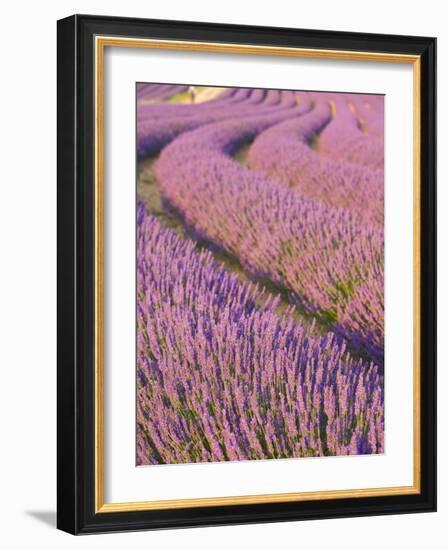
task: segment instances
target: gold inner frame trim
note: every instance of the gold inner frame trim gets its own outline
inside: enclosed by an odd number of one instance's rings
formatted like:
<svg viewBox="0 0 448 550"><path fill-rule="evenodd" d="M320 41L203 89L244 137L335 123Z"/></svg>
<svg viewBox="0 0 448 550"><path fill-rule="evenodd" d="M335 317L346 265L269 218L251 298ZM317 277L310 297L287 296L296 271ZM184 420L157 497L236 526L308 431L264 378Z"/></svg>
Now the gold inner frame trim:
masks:
<svg viewBox="0 0 448 550"><path fill-rule="evenodd" d="M413 55L352 51L263 46L244 44L129 38L110 36L96 36L94 46L95 72L94 84L95 104L95 305L95 352L94 356L95 384L95 473L95 513L121 512L251 504L312 501L337 499L419 494L421 489L421 437L420 414L421 400L420 377L421 372L420 355L420 275L421 259L420 178L421 152L420 135L421 115L420 89L421 85L420 56ZM104 55L106 47L139 48L168 50L279 56L335 60L404 63L413 65L413 261L414 334L413 368L413 485L408 486L268 494L134 502L106 503L104 499L104 294L103 288L104 276Z"/></svg>

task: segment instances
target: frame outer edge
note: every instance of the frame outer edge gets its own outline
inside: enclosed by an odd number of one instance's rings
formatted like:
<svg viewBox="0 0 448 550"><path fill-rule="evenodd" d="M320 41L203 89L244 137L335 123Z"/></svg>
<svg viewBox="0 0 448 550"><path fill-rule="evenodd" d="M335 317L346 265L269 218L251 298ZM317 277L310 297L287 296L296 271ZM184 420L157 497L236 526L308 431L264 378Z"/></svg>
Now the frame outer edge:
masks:
<svg viewBox="0 0 448 550"><path fill-rule="evenodd" d="M422 179L422 231L426 238L425 246L422 250L422 278L424 282L421 295L423 315L422 320L422 331L425 335L422 339L422 361L426 358L425 367L428 371L426 383L423 387L425 391L423 397L426 401L426 406L422 411L422 423L428 427L423 448L426 464L425 472L426 476L426 495L429 511L437 511L437 325L437 169L437 39L433 38L429 42L424 55L424 73L422 77L423 96L422 109L424 116L422 127L423 144L421 173Z"/></svg>
<svg viewBox="0 0 448 550"><path fill-rule="evenodd" d="M437 512L438 497L437 486L437 402L437 359L438 355L437 340L437 253L437 46L437 38L433 38L433 53L432 60L433 66L430 70L430 74L434 76L432 97L433 105L431 113L433 117L433 158L432 156L434 176L433 174L434 188L433 194L434 208L434 295L433 299L434 329L434 342L433 340L434 352L433 397L433 418L432 420L434 428L433 459L434 484L433 507L433 511Z"/></svg>
<svg viewBox="0 0 448 550"><path fill-rule="evenodd" d="M96 514L90 504L92 493L90 468L90 435L82 432L82 426L89 432L90 407L85 405L84 389L90 394L89 373L83 373L82 326L80 322L84 304L82 261L76 257L82 250L86 221L82 205L86 202L81 193L90 191L83 182L83 173L89 183L90 178L80 163L89 147L90 134L85 129L91 92L79 86L79 80L90 62L83 58L84 42L110 23L127 25L141 23L164 35L169 24L176 24L180 34L195 31L204 34L209 31L208 24L77 15L58 21L58 395L58 528L73 534L165 528L256 523L310 519L408 513L435 510L435 461L435 414L435 320L435 117L435 38L370 35L390 42L386 49L399 44L400 40L410 40L406 48L418 53L424 65L421 81L422 102L421 113L425 117L420 136L427 141L422 158L422 215L426 221L422 224L422 245L428 246L428 253L422 253L422 293L430 303L422 304L422 320L427 322L426 330L422 330L422 361L428 369L422 378L423 394L422 426L430 432L425 440L424 459L424 494L387 503L376 502L350 503L341 511L329 504L302 511L301 515L288 504L277 510L272 506L257 509L241 506L233 510L205 508L199 516L187 510L151 513L152 519L144 512L131 512ZM241 32L246 29L252 32L298 32L300 29L290 29L218 25L224 32ZM351 34L332 31L312 31L313 36L328 34L341 40ZM356 34L355 38L367 36ZM282 37L288 42L291 37Z"/></svg>
<svg viewBox="0 0 448 550"><path fill-rule="evenodd" d="M78 495L77 404L77 345L76 322L77 298L76 257L77 205L76 196L77 164L77 94L78 76L77 72L78 56L77 52L78 44L77 36L78 16L72 16L57 22L57 163L57 330L57 528L72 534L79 532Z"/></svg>

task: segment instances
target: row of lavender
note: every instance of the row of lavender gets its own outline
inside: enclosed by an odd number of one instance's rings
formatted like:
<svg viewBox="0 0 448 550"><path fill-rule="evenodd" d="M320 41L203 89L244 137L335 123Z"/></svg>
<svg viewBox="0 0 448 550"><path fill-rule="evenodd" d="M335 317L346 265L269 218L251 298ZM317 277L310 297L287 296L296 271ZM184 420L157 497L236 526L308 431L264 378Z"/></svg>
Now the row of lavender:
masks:
<svg viewBox="0 0 448 550"><path fill-rule="evenodd" d="M137 87L137 101L141 104L152 103L167 100L187 90L189 88L184 85L170 85L162 84L158 85L148 84L139 84Z"/></svg>
<svg viewBox="0 0 448 550"><path fill-rule="evenodd" d="M368 224L372 220L382 224L384 207L383 200L383 172L384 156L382 140L367 135L360 129L358 120L345 104L339 98L336 104L337 116L333 117L331 108L332 102L323 94L318 94L313 111L302 117L290 119L269 129L258 137L251 148L248 163L249 167L324 203L341 208L353 209L363 214ZM319 136L317 148L310 147L315 135Z"/></svg>
<svg viewBox="0 0 448 550"><path fill-rule="evenodd" d="M138 233L138 317L138 460L139 464L338 454L374 453L383 451L383 390L382 367L384 354L383 303L383 180L382 101L377 98L227 88L218 98L196 105L138 103L138 159L161 152L153 171L166 208L177 211L193 240L182 241L159 226L140 206ZM194 241L210 244L237 259L248 275L272 283L288 295L292 306L280 315L277 305L262 289L242 284L214 263L209 253L198 253ZM297 307L313 315L329 332L322 338L304 329L291 312ZM234 160L232 156L246 143L251 143L245 167ZM355 360L346 352L346 344L351 351L366 360Z"/></svg>
<svg viewBox="0 0 448 550"><path fill-rule="evenodd" d="M199 238L213 243L237 258L248 273L266 278L291 293L291 299L347 338L356 350L381 363L383 358L383 254L384 242L382 225L376 223L382 210L382 179L377 170L372 178L370 169L347 164L347 172L336 171L339 165L331 161L336 175L333 182L324 178L326 168L318 173L317 178L302 170L296 171L301 183L294 189L280 185L277 180L241 165L230 157L239 145L259 135L249 152L250 166L254 158L270 162L287 171L297 158L302 162L305 155L300 152L301 146L308 149L317 173L319 169L319 155L294 135L295 152L291 154L282 140L292 125L299 126L308 139L328 122L317 108L310 112L310 100L305 96L301 104L293 109L271 108L272 113L258 108L257 114L206 124L183 134L163 149L155 166L155 173L164 199L180 213ZM328 188L339 189L341 196L332 195ZM329 200L319 200L321 191ZM338 180L345 180L345 185L338 186ZM358 179L353 176L356 167ZM341 208L342 195L345 208ZM378 217L370 214L374 209Z"/></svg>
<svg viewBox="0 0 448 550"><path fill-rule="evenodd" d="M137 464L173 463L373 453L383 452L383 433L384 401L382 376L376 366L351 358L342 340L331 333L319 338L313 337L291 319L276 313L276 300L256 286L240 283L237 276L226 272L213 258L209 251L198 251L193 242L180 239L173 230L162 228L140 203L138 210L137 276L138 280L138 371Z"/></svg>
<svg viewBox="0 0 448 550"><path fill-rule="evenodd" d="M292 91L281 94L277 91L271 91L240 89L230 89L215 99L198 105L177 105L165 104L139 105L137 113L138 124L137 129L137 154L139 160L159 152L165 146L181 134L211 123L232 118L246 117L251 114L258 114L262 111L272 112L278 110L284 111L293 117L296 112L297 103L296 96Z"/></svg>

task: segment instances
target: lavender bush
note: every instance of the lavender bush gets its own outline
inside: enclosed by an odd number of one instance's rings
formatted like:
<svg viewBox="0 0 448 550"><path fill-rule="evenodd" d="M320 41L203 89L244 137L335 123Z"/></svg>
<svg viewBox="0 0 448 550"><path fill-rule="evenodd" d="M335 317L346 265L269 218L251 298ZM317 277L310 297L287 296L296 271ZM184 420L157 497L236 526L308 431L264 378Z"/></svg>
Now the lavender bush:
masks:
<svg viewBox="0 0 448 550"><path fill-rule="evenodd" d="M154 168L162 194L171 206L178 210L187 224L193 227L198 237L212 242L237 258L249 273L265 278L293 293L293 299L352 341L353 345L376 361L382 362L383 346L383 293L369 288L373 284L381 290L383 283L383 231L377 224L366 224L363 218L353 209L331 207L285 187L240 165L228 156L241 143L279 121L285 114L281 112L270 115L262 115L208 125L183 135L163 150ZM367 338L359 338L359 325L345 314L345 306L353 301L352 308L364 319L362 329ZM360 301L360 287L371 298L367 304Z"/></svg>
<svg viewBox="0 0 448 550"><path fill-rule="evenodd" d="M319 137L319 150L321 154L326 154L339 160L343 159L350 162L382 171L384 164L384 146L382 134L380 139L364 132L365 122L356 112L354 104L342 96L334 94L330 100L335 115L331 122L322 132ZM375 126L374 113L370 113L369 127ZM380 111L376 111L377 118L382 121L384 114Z"/></svg>
<svg viewBox="0 0 448 550"><path fill-rule="evenodd" d="M332 117L330 103L319 98L314 109L306 115L290 119L261 134L255 141L250 150L248 164L251 169L267 175L289 187L297 190L326 204L358 211L365 217L382 225L384 208L383 197L383 171L370 169L365 166L371 158L372 149L366 146L370 139L353 138L352 131L340 132L339 126L347 127L346 118L340 121L338 116ZM334 157L339 150L348 151L350 145L352 154L351 161L356 156L358 164L344 160L328 158L330 150ZM319 151L312 147L313 139L318 135ZM328 152L325 156L321 153L323 148ZM348 122L353 123L352 116Z"/></svg>
<svg viewBox="0 0 448 550"><path fill-rule="evenodd" d="M137 100L143 103L147 101L158 101L170 98L187 90L189 88L184 85L169 85L141 84L137 84Z"/></svg>
<svg viewBox="0 0 448 550"><path fill-rule="evenodd" d="M178 136L193 129L219 121L234 118L245 117L251 114L260 114L281 111L287 116L293 116L297 111L297 102L295 96L292 92L283 94L281 100L277 103L272 103L272 94L261 94L259 90L244 90L238 91L232 96L196 105L189 105L189 109L185 110L187 105L154 105L142 106L138 114L137 137L137 155L140 160L159 151L171 141ZM304 112L302 107L299 112Z"/></svg>
<svg viewBox="0 0 448 550"><path fill-rule="evenodd" d="M137 464L154 464L382 453L384 449L384 205L383 98L372 96L229 88L205 103L169 103L164 100L183 91L171 86L141 84L137 91L137 157L141 163L142 185L153 185L137 206ZM157 196L157 208L150 202Z"/></svg>
<svg viewBox="0 0 448 550"><path fill-rule="evenodd" d="M276 300L255 286L240 283L236 275L225 272L208 251L197 251L193 242L180 239L172 230L162 228L140 205L138 211L137 275L138 279L138 371L137 464L174 463L373 453L383 453L383 423L384 401L382 377L376 366L350 357L342 340L331 332L320 338L309 334L286 315L280 316L275 312Z"/></svg>

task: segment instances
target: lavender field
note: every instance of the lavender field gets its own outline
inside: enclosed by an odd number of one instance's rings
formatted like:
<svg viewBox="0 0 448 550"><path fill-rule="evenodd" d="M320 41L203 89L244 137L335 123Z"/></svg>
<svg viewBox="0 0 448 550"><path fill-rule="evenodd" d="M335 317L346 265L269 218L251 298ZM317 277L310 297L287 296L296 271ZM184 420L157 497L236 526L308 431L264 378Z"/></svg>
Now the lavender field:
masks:
<svg viewBox="0 0 448 550"><path fill-rule="evenodd" d="M384 105L382 96L312 92L149 84L137 85L137 427L136 460L139 465L384 453Z"/></svg>

